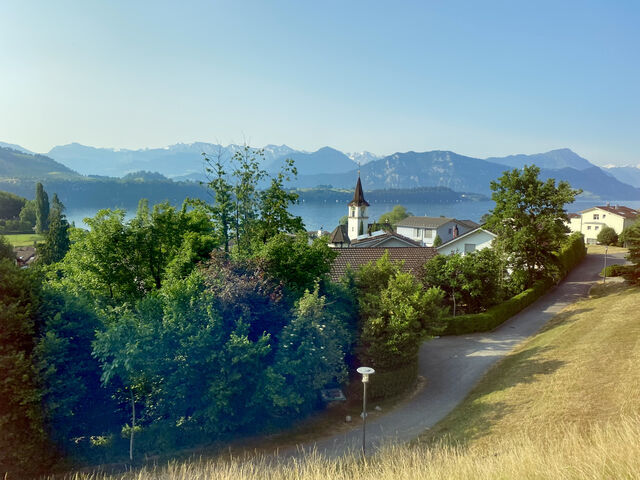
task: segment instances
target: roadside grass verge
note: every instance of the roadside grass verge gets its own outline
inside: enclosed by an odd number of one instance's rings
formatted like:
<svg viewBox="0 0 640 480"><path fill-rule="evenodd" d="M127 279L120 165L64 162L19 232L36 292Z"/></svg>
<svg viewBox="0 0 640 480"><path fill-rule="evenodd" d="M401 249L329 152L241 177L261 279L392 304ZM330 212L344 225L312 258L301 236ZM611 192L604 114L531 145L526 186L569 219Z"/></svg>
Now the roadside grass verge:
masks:
<svg viewBox="0 0 640 480"><path fill-rule="evenodd" d="M10 244L11 244L15 247L33 246L34 242L39 243L44 241L44 236L37 234L5 234L4 236Z"/></svg>
<svg viewBox="0 0 640 480"><path fill-rule="evenodd" d="M594 297L570 306L546 325L540 333L524 343L492 368L463 403L435 427L410 445L390 447L364 461L356 455L333 461L313 454L303 458L279 461L273 457L201 459L179 461L116 475L98 473L67 476L76 480L235 479L293 479L297 480L358 479L396 480L401 479L537 479L541 478L570 479L640 478L640 317L636 309L640 301L640 289L616 285Z"/></svg>

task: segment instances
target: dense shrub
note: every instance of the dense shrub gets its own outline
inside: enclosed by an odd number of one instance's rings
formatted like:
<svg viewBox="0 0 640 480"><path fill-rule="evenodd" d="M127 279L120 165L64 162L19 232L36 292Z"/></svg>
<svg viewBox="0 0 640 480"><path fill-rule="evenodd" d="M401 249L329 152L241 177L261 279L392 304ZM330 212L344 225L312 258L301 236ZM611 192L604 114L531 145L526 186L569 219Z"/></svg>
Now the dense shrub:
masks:
<svg viewBox="0 0 640 480"><path fill-rule="evenodd" d="M504 302L489 309L485 312L477 314L465 315L449 318L445 335L455 335L492 330L514 315L528 306L543 295L555 283L550 279L543 279L538 281L530 288ZM556 256L559 275L563 277L583 260L586 254L583 236L579 233L574 233L569 236L560 251Z"/></svg>
<svg viewBox="0 0 640 480"><path fill-rule="evenodd" d="M618 241L618 236L614 229L608 226L604 226L597 236L597 240L600 244L607 245L616 245Z"/></svg>
<svg viewBox="0 0 640 480"><path fill-rule="evenodd" d="M370 377L370 384L368 390L368 398L372 399L387 398L400 394L410 389L416 384L418 372L418 360L416 358L407 364L397 368L389 370L384 369L376 370L376 373Z"/></svg>

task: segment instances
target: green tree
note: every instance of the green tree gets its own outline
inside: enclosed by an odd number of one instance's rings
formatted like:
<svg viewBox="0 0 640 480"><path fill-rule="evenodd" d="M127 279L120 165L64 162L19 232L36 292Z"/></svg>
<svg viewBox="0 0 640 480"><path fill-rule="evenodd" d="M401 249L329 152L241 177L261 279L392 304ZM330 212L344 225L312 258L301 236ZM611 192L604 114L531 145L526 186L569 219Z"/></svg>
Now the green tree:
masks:
<svg viewBox="0 0 640 480"><path fill-rule="evenodd" d="M39 261L44 264L50 264L58 262L63 259L70 247L69 230L69 225L63 212L65 207L59 200L57 194L54 194L49 216L49 227L45 237L44 245L39 250Z"/></svg>
<svg viewBox="0 0 640 480"><path fill-rule="evenodd" d="M554 254L560 247L568 231L566 226L567 216L565 205L574 201L580 190L573 190L567 182L561 181L556 185L554 178L543 182L538 178L540 170L537 166L525 166L523 170L506 171L497 181L491 181L492 198L496 204L487 222L487 228L498 235L494 245L503 251L508 259L511 269L523 272L525 279L525 287L532 285L538 277L553 276Z"/></svg>
<svg viewBox="0 0 640 480"><path fill-rule="evenodd" d="M26 475L42 473L42 469L47 467L51 460L51 449L46 438L41 410L41 393L38 388L33 363L34 338L36 333L35 314L37 306L36 286L26 270L21 270L9 259L0 259L0 370L2 377L0 386L0 473L9 472L9 478L21 478Z"/></svg>
<svg viewBox="0 0 640 480"><path fill-rule="evenodd" d="M49 210L50 210L48 197L47 193L44 189L42 184L39 181L36 185L36 194L35 198L36 210L36 225L35 223L36 233L43 233L48 230Z"/></svg>
<svg viewBox="0 0 640 480"><path fill-rule="evenodd" d="M268 239L281 232L294 233L304 231L304 225L301 217L292 215L288 209L290 205L296 203L299 194L284 189L284 183L297 175L293 160L287 159L281 171L270 179L270 184L268 188L261 192L260 199L260 220L258 229L260 238L262 243L266 243Z"/></svg>
<svg viewBox="0 0 640 480"><path fill-rule="evenodd" d="M21 211L24 207L27 201L26 199L8 192L0 191L0 219L13 220L18 219Z"/></svg>
<svg viewBox="0 0 640 480"><path fill-rule="evenodd" d="M235 181L233 192L235 197L234 214L234 231L237 249L241 254L249 254L251 249L258 219L260 196L258 186L267 173L259 167L264 154L262 150L246 146L241 150L237 151L233 157L236 166L233 174Z"/></svg>
<svg viewBox="0 0 640 480"><path fill-rule="evenodd" d="M640 283L640 221L637 221L622 232L620 239L627 248L629 253L626 258L635 265L634 272L631 277L632 281L636 283Z"/></svg>
<svg viewBox="0 0 640 480"><path fill-rule="evenodd" d="M266 272L283 283L296 297L300 297L305 291L312 291L316 282L323 280L330 271L332 263L337 253L327 245L326 239L316 238L310 245L306 233L301 233L294 237L281 233L272 237L256 254L256 258L263 262Z"/></svg>
<svg viewBox="0 0 640 480"><path fill-rule="evenodd" d="M229 242L231 238L234 214L234 208L232 195L233 187L227 179L227 172L225 171L221 153L212 159L204 155L204 159L207 173L213 176L207 185L213 192L214 202L209 209L212 215L216 231L225 252L229 252Z"/></svg>
<svg viewBox="0 0 640 480"><path fill-rule="evenodd" d="M37 218L36 213L36 204L35 200L28 200L25 204L23 208L21 209L19 217L21 222L27 223L34 227L36 223Z"/></svg>
<svg viewBox="0 0 640 480"><path fill-rule="evenodd" d="M436 248L442 245L442 243L443 243L441 238L436 232L436 235L433 242L433 247Z"/></svg>
<svg viewBox="0 0 640 480"><path fill-rule="evenodd" d="M421 283L410 274L400 272L399 266L394 264L389 259L387 252L375 264L371 263L360 269L357 280L359 296L360 314L360 335L359 356L361 361L384 370L392 370L416 361L419 347L426 336L438 333L444 326L442 322L444 311L442 304L444 293L438 288L424 289Z"/></svg>
<svg viewBox="0 0 640 480"><path fill-rule="evenodd" d="M310 412L316 405L320 390L330 384L343 383L347 378L345 359L350 343L350 335L342 321L326 307L326 297L319 295L319 288L317 284L312 293L307 290L297 303L290 323L285 326L280 335L278 350L275 359L275 372L284 377L285 384L277 398L286 411Z"/></svg>
<svg viewBox="0 0 640 480"><path fill-rule="evenodd" d="M503 298L501 285L502 271L500 259L497 253L492 249L484 249L472 253L466 254L439 255L431 259L424 267L423 280L426 285L437 287L443 290L455 316L462 307L466 313L475 313L485 310L499 302Z"/></svg>
<svg viewBox="0 0 640 480"><path fill-rule="evenodd" d="M6 259L11 261L15 261L15 254L12 246L9 242L4 236L0 234L0 260Z"/></svg>
<svg viewBox="0 0 640 480"><path fill-rule="evenodd" d="M618 240L618 236L614 229L608 226L604 226L597 236L597 240L600 244L607 245L613 245L617 244Z"/></svg>
<svg viewBox="0 0 640 480"><path fill-rule="evenodd" d="M381 215L378 221L379 224L389 224L394 228L398 222L412 215L411 213L407 211L405 207L401 205L395 205L392 210Z"/></svg>

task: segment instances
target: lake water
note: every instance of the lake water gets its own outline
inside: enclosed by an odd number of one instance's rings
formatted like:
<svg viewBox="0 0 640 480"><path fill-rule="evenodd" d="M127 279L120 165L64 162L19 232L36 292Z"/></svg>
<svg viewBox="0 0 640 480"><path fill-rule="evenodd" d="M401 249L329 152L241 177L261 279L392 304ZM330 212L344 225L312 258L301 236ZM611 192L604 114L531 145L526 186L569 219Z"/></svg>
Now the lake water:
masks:
<svg viewBox="0 0 640 480"><path fill-rule="evenodd" d="M463 202L447 204L411 203L402 204L413 214L419 216L443 216L461 219L469 219L479 223L482 216L494 207L493 201L479 201L477 202ZM318 203L306 203L292 206L290 210L293 214L301 216L308 230L316 230L320 228L330 231L334 229L341 217L347 214L347 205L343 203L331 202L322 202ZM99 209L77 208L69 208L66 213L68 220L80 227L87 227L82 220L87 217L93 217ZM585 200L581 199L568 206L568 213L581 211L596 205L605 205L608 201L598 200ZM377 220L381 214L389 211L393 208L393 204L387 203L372 203L369 209L369 221ZM608 200L611 205L623 205L636 209L640 209L640 201L624 201ZM137 206L126 207L128 219L135 215ZM103 208L110 208L108 205Z"/></svg>

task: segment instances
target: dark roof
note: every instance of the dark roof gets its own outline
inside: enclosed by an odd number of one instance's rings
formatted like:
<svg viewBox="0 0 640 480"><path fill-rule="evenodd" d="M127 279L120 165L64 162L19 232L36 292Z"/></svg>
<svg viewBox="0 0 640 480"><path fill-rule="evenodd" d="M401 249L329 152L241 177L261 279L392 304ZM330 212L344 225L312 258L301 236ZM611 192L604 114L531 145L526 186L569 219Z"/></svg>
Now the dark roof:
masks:
<svg viewBox="0 0 640 480"><path fill-rule="evenodd" d="M349 206L369 206L369 203L365 200L361 183L360 177L358 177L353 199L349 204Z"/></svg>
<svg viewBox="0 0 640 480"><path fill-rule="evenodd" d="M478 227L454 238L444 243L437 247L435 248L439 249L452 243L459 241L459 240L469 236L478 231L483 231L487 233L497 239L497 235L487 230L480 227Z"/></svg>
<svg viewBox="0 0 640 480"><path fill-rule="evenodd" d="M449 222L454 221L454 219L446 217L426 217L410 216L397 223L397 227L409 227L432 228L437 228Z"/></svg>
<svg viewBox="0 0 640 480"><path fill-rule="evenodd" d="M348 265L354 271L372 261L378 260L388 250L391 261L395 262L404 261L402 271L410 273L416 276L420 274L423 265L429 260L438 254L434 247L390 247L386 248L364 247L362 248L356 248L336 249L338 255L334 261L331 268L330 277L333 281L337 281L345 275Z"/></svg>
<svg viewBox="0 0 640 480"><path fill-rule="evenodd" d="M456 222L468 228L472 229L476 229L480 227L481 225L471 220L467 219L459 220L461 219L452 219Z"/></svg>
<svg viewBox="0 0 640 480"><path fill-rule="evenodd" d="M574 218L581 218L581 215L577 213L569 213L568 216L569 219Z"/></svg>
<svg viewBox="0 0 640 480"><path fill-rule="evenodd" d="M395 232L378 231L380 232L375 232L371 235L364 238L357 238L351 242L351 246L360 248L369 247L376 247L388 240L394 238L399 240L407 244L407 246L416 246L420 247L421 243Z"/></svg>
<svg viewBox="0 0 640 480"><path fill-rule="evenodd" d="M329 242L334 244L339 243L345 243L349 244L350 240L348 234L348 229L347 225L338 225L333 231L330 236Z"/></svg>
<svg viewBox="0 0 640 480"><path fill-rule="evenodd" d="M594 208L598 208L625 218L634 219L639 215L638 211L625 206L620 206L618 205L612 206L606 205L608 206L599 206L593 207L582 212L583 213L593 209Z"/></svg>

